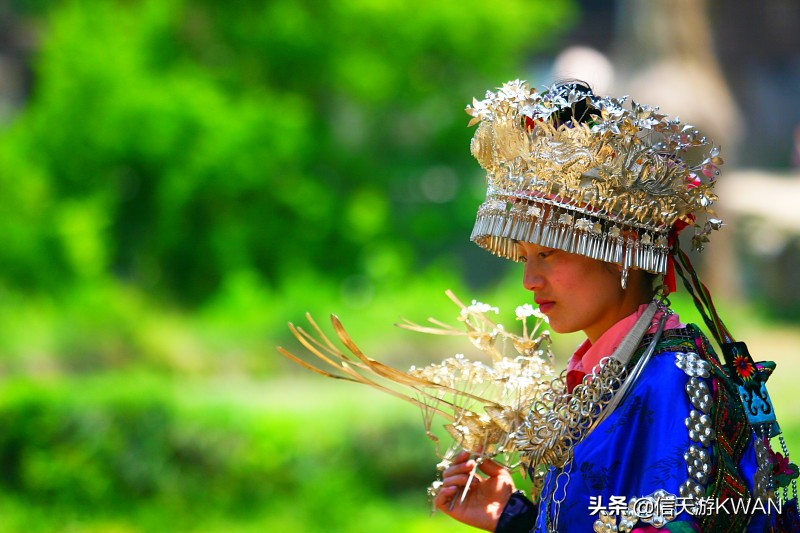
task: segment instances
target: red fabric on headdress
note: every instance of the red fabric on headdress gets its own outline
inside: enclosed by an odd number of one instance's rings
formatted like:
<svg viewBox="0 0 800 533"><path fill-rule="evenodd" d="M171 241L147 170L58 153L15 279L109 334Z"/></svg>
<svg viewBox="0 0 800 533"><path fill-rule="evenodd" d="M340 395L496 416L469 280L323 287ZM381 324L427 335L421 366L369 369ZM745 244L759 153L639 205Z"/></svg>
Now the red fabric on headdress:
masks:
<svg viewBox="0 0 800 533"><path fill-rule="evenodd" d="M670 294L677 291L674 251L678 245L678 237L681 231L693 224L695 220L695 216L689 213L690 223L680 219L675 222L668 236L668 245L670 250L667 263L667 271L665 275L664 282Z"/></svg>

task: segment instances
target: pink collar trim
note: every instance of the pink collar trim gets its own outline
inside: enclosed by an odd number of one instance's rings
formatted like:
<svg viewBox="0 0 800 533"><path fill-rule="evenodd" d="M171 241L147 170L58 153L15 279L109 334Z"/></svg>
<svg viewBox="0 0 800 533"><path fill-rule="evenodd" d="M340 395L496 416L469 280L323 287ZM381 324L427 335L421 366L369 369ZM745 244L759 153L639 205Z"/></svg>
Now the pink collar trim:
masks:
<svg viewBox="0 0 800 533"><path fill-rule="evenodd" d="M591 372L599 363L602 359L613 354L627 334L647 308L648 304L641 304L637 311L619 321L601 335L593 345L587 338L578 348L569 361L567 371L575 370L587 373ZM671 314L665 324L665 330L685 327L677 314ZM653 325L647 333L655 333L658 325ZM662 311L657 311L654 321L662 317Z"/></svg>

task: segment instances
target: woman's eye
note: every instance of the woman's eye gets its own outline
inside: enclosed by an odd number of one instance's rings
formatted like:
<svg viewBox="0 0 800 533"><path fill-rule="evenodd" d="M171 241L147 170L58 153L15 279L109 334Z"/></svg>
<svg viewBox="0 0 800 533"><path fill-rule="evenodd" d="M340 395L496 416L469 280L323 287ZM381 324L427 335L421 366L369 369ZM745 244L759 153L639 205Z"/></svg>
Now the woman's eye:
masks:
<svg viewBox="0 0 800 533"><path fill-rule="evenodd" d="M542 259L544 259L550 256L555 251L553 250L546 250L548 251L543 251L538 253L538 257Z"/></svg>

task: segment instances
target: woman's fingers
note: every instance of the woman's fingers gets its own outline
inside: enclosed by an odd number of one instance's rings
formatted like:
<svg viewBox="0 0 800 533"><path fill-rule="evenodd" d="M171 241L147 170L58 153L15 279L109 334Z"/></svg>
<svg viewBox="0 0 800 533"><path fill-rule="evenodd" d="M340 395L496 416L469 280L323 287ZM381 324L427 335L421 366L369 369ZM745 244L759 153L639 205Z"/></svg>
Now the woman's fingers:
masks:
<svg viewBox="0 0 800 533"><path fill-rule="evenodd" d="M506 469L502 466L493 460L486 458L478 467L481 471L488 475L493 477L503 473Z"/></svg>
<svg viewBox="0 0 800 533"><path fill-rule="evenodd" d="M470 474L462 474L454 476L448 477L443 479L443 486L447 487L452 486L462 487L466 485L470 478ZM476 476L472 476L472 480L470 483L474 485L483 479L479 476L475 475Z"/></svg>
<svg viewBox="0 0 800 533"><path fill-rule="evenodd" d="M470 460L465 462L455 463L447 468L443 473L443 479L449 476L458 475L463 473L472 471L476 465L475 461Z"/></svg>
<svg viewBox="0 0 800 533"><path fill-rule="evenodd" d="M437 499L441 498L447 501L454 495L459 492L459 487L455 486L443 486L437 494Z"/></svg>
<svg viewBox="0 0 800 533"><path fill-rule="evenodd" d="M449 468L467 463L472 457L470 453L465 451L462 451L451 460Z"/></svg>
<svg viewBox="0 0 800 533"><path fill-rule="evenodd" d="M447 477L460 475L466 473L472 472L476 465L476 461L472 460L468 460L461 462L455 462L443 472L443 479L446 479ZM493 460L486 458L478 465L478 469L489 476L494 477L502 474L507 471L505 468Z"/></svg>
<svg viewBox="0 0 800 533"><path fill-rule="evenodd" d="M471 453L466 451L462 451L452 459L453 464L457 463L464 462L470 458L471 457Z"/></svg>
<svg viewBox="0 0 800 533"><path fill-rule="evenodd" d="M459 490L458 487L452 486L442 486L434 499L434 504L439 508L443 510L449 509L450 504L453 499L457 495Z"/></svg>
<svg viewBox="0 0 800 533"><path fill-rule="evenodd" d="M513 483L507 469L494 461L485 458L476 460L469 452L461 452L453 458L450 466L443 471L442 482L434 499L434 503L438 509L462 522L492 532L497 526L497 510L503 507L514 490Z"/></svg>

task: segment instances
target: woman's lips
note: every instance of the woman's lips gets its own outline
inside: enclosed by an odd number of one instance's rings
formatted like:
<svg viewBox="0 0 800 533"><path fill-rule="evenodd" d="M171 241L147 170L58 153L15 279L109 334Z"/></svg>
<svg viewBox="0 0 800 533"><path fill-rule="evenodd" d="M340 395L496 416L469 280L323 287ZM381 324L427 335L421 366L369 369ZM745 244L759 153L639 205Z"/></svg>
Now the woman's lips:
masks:
<svg viewBox="0 0 800 533"><path fill-rule="evenodd" d="M549 301L543 301L537 305L539 305L539 310L543 313L547 314L552 308L555 304L555 302Z"/></svg>

